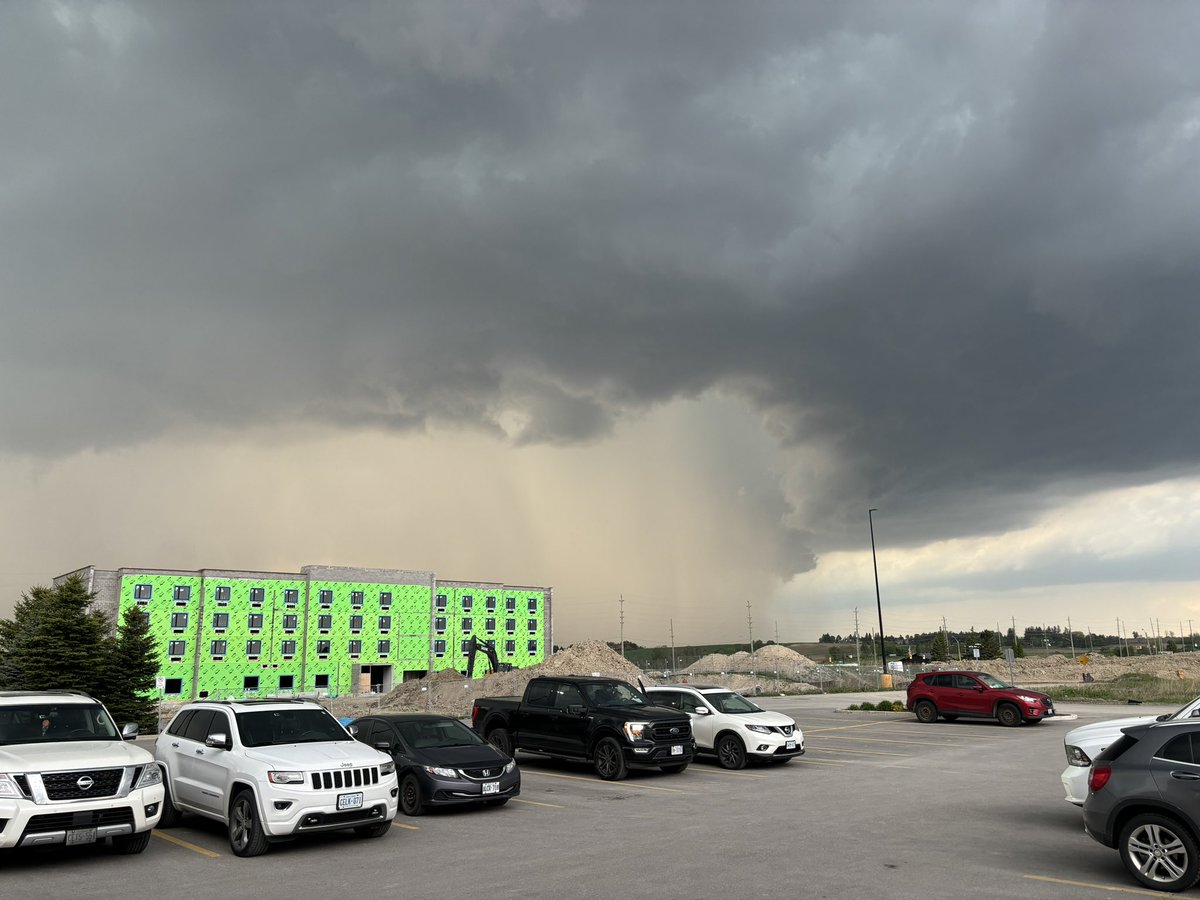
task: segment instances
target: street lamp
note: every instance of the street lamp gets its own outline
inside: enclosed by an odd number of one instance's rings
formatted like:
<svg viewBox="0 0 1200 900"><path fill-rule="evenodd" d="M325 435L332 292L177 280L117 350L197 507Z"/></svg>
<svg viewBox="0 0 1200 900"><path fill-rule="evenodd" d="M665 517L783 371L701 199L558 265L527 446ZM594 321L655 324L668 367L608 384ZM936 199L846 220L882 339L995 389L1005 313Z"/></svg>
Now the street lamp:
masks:
<svg viewBox="0 0 1200 900"><path fill-rule="evenodd" d="M879 624L880 657L882 667L881 671L885 672L887 667L887 660L884 639L884 634L876 554L873 530L873 512L878 511L878 508L870 508L868 512L871 540L873 564Z"/></svg>

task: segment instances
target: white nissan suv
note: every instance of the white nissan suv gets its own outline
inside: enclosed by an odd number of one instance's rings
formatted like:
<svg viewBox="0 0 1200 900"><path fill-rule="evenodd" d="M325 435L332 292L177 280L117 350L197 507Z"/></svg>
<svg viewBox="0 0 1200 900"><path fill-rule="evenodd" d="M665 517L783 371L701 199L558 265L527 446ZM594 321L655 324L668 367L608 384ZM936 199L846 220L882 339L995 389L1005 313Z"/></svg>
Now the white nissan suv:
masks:
<svg viewBox="0 0 1200 900"><path fill-rule="evenodd" d="M182 706L155 744L155 753L168 789L160 828L176 824L181 813L194 813L226 824L232 853L243 858L265 853L270 842L308 833L352 828L361 837L381 837L390 832L399 801L394 761L386 754L355 740L325 708L313 701L293 700L196 701Z"/></svg>
<svg viewBox="0 0 1200 900"><path fill-rule="evenodd" d="M745 697L727 688L692 684L677 684L647 688L645 692L654 704L681 710L689 714L697 753L714 754L722 768L742 769L749 759L774 763L783 763L805 752L802 732L793 719L785 714L763 710Z"/></svg>
<svg viewBox="0 0 1200 900"><path fill-rule="evenodd" d="M115 851L131 855L144 851L161 814L164 795L160 774L149 751L129 742L138 732L137 724L129 723L119 733L103 704L82 692L0 692L0 848L61 844L69 845L90 844L109 838Z"/></svg>

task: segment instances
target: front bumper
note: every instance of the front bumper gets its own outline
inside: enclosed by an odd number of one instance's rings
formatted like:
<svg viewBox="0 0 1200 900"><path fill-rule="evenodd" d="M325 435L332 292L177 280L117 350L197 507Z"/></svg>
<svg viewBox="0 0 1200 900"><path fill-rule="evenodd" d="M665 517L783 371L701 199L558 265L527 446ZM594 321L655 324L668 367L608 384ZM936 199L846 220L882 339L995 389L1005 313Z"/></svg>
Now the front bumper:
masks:
<svg viewBox="0 0 1200 900"><path fill-rule="evenodd" d="M763 734L745 730L741 736L750 756L762 759L780 759L801 756L805 753L802 736L798 734L791 737L775 734ZM792 746L788 747L789 742Z"/></svg>
<svg viewBox="0 0 1200 900"><path fill-rule="evenodd" d="M295 834L349 828L395 818L398 810L398 782L393 774L376 785L316 791L295 785L273 785L258 798L264 831L271 837L287 837ZM361 806L351 809L339 809L339 797L362 793Z"/></svg>
<svg viewBox="0 0 1200 900"><path fill-rule="evenodd" d="M672 743L666 742L662 743L640 742L625 745L623 749L626 764L636 766L665 766L689 764L695 757L695 741L689 737L687 740Z"/></svg>
<svg viewBox="0 0 1200 900"><path fill-rule="evenodd" d="M1068 765L1061 775L1061 780L1065 793L1065 800L1077 806L1082 806L1088 795L1088 778L1091 767Z"/></svg>
<svg viewBox="0 0 1200 900"><path fill-rule="evenodd" d="M446 778L423 774L424 783L422 792L428 805L435 806L442 806L477 803L510 798L519 796L521 788L521 779L519 769L495 779L480 780ZM484 784L498 783L497 792L484 794Z"/></svg>
<svg viewBox="0 0 1200 900"><path fill-rule="evenodd" d="M161 816L164 794L163 788L161 784L132 791L124 797L99 800L51 802L39 804L27 799L0 799L0 849L20 847L85 842L88 837L98 840L148 831L156 826Z"/></svg>

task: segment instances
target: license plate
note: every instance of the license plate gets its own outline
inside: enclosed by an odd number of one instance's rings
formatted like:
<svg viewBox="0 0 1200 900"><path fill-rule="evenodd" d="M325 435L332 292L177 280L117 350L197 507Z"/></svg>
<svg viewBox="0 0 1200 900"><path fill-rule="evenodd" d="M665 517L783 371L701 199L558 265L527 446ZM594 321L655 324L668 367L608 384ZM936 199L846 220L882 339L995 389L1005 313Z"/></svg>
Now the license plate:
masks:
<svg viewBox="0 0 1200 900"><path fill-rule="evenodd" d="M337 810L347 810L361 808L363 804L363 792L347 794L339 795L337 799Z"/></svg>
<svg viewBox="0 0 1200 900"><path fill-rule="evenodd" d="M794 750L796 747L796 743L793 739L785 742L785 750Z"/></svg>
<svg viewBox="0 0 1200 900"><path fill-rule="evenodd" d="M683 755L684 751L683 745L671 745L671 755L675 756L679 755Z"/></svg>
<svg viewBox="0 0 1200 900"><path fill-rule="evenodd" d="M1050 709L1045 711L1044 715L1045 717L1049 717L1055 715L1054 710Z"/></svg>
<svg viewBox="0 0 1200 900"><path fill-rule="evenodd" d="M97 837L97 828L89 828L69 830L66 832L65 841L65 845L75 845L96 843Z"/></svg>
<svg viewBox="0 0 1200 900"><path fill-rule="evenodd" d="M494 794L498 794L500 786L498 782L488 782L482 784L482 793L485 795Z"/></svg>

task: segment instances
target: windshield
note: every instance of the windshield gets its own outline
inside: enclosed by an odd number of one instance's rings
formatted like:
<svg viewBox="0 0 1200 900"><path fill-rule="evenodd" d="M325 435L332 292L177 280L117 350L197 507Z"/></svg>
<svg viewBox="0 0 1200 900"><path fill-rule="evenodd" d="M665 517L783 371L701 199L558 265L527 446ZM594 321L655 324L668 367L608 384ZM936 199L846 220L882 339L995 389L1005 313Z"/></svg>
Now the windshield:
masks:
<svg viewBox="0 0 1200 900"><path fill-rule="evenodd" d="M475 746L485 743L472 730L459 721L451 719L418 719L398 722L397 729L407 744L415 749L424 749L463 746Z"/></svg>
<svg viewBox="0 0 1200 900"><path fill-rule="evenodd" d="M625 682L615 681L611 682L585 683L581 686L591 706L598 707L638 707L646 705L650 702L645 695Z"/></svg>
<svg viewBox="0 0 1200 900"><path fill-rule="evenodd" d="M763 712L763 710L744 697L734 691L724 692L706 693L702 695L705 702L721 713L736 714L742 714Z"/></svg>
<svg viewBox="0 0 1200 900"><path fill-rule="evenodd" d="M255 747L312 742L349 741L353 739L338 721L322 708L303 707L303 708L240 713L237 717L237 725L242 744L247 747Z"/></svg>
<svg viewBox="0 0 1200 900"><path fill-rule="evenodd" d="M41 703L25 705L0 707L0 745L34 743L77 742L83 740L119 740L120 736L103 707L97 703Z"/></svg>
<svg viewBox="0 0 1200 900"><path fill-rule="evenodd" d="M1003 682L991 675L986 673L976 673L976 677L986 685L992 688L1007 688L1008 684Z"/></svg>

